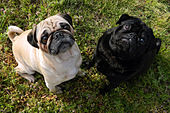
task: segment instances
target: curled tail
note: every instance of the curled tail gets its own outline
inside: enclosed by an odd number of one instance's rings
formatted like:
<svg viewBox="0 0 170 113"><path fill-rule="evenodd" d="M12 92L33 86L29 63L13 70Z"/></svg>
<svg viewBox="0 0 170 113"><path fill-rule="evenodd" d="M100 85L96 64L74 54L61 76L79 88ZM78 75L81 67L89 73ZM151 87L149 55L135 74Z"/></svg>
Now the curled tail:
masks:
<svg viewBox="0 0 170 113"><path fill-rule="evenodd" d="M16 26L9 26L8 29L8 34L7 32L8 36L13 43L15 40L16 39L14 39L16 35L20 35L23 31L22 29Z"/></svg>

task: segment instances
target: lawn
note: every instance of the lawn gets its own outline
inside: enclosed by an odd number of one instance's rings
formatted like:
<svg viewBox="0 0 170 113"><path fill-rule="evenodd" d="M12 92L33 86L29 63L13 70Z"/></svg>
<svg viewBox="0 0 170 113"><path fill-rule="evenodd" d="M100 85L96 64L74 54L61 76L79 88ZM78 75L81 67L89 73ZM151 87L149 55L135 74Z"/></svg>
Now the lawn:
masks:
<svg viewBox="0 0 170 113"><path fill-rule="evenodd" d="M0 0L0 112L45 112L90 112L94 113L97 112L101 113L105 112L126 113L132 112L136 113L149 112L154 112L165 113L170 112L170 95L169 97L170 91L170 35L170 0ZM86 76L78 76L74 79L62 84L65 89L63 94L58 94L58 95L51 93L45 85L42 75L36 74L36 83L30 83L15 73L14 67L18 66L13 56L11 48L12 44L7 35L7 29L9 25L15 25L25 30L32 28L33 24L37 24L42 20L58 13L69 13L73 20L73 25L75 32L75 36L76 41L79 46L84 61L88 61L92 57L97 41L104 31L112 27L116 27L116 22L123 13L124 13L141 18L147 25L153 29L155 37L162 39L162 46L152 65L146 73L140 76L133 78L131 81L123 83L118 87L112 90L112 92L105 95L104 96L99 93L99 89L103 87L108 82L105 76L98 72L97 72L95 67L88 70L82 65L81 67Z"/></svg>

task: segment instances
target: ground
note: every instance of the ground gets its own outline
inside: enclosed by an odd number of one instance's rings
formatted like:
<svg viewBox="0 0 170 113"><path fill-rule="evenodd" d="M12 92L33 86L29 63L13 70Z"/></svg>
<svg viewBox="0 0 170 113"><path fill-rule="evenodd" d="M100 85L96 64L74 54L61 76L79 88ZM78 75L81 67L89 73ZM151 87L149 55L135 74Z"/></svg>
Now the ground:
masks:
<svg viewBox="0 0 170 113"><path fill-rule="evenodd" d="M170 79L168 75L170 75L170 33L170 11L170 2L167 0L34 0L1 0L0 3L0 112L78 112L109 112L107 113L116 112L114 113L121 112L155 112L170 112L169 104L170 100L169 101L170 96L169 83ZM100 95L99 89L101 88L108 82L105 76L98 72L97 72L95 67L88 70L82 65L81 67L86 76L78 76L74 79L62 84L65 88L64 93L58 95L51 93L45 85L42 75L36 74L36 83L30 83L15 73L14 67L18 66L13 56L11 46L12 44L7 35L7 29L9 25L15 25L25 30L32 28L33 24L36 24L47 17L57 14L58 13L69 13L73 20L73 25L75 32L75 39L80 49L84 61L86 61L92 57L97 41L104 31L108 29L116 26L116 22L121 15L125 13L141 18L148 26L152 28L156 38L160 38L162 41L162 46L152 65L146 73L140 76L133 78L131 81L123 83L117 88L112 90L112 92L105 95Z"/></svg>

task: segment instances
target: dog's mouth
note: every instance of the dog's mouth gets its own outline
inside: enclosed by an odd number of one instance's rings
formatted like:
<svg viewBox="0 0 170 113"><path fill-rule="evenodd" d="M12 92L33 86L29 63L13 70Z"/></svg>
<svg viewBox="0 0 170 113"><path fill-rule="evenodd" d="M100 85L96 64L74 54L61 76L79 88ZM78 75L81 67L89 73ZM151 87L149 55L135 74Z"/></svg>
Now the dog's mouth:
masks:
<svg viewBox="0 0 170 113"><path fill-rule="evenodd" d="M70 49L74 43L75 41L75 40L72 35L63 31L57 31L53 33L51 39L51 41L49 45L49 50L50 54L55 55L60 54L58 53L63 53Z"/></svg>

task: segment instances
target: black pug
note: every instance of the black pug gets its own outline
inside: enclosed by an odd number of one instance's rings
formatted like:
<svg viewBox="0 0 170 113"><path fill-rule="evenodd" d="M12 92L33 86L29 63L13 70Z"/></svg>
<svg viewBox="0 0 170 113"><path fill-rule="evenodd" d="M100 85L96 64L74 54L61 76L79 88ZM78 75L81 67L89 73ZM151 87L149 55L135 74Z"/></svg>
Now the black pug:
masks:
<svg viewBox="0 0 170 113"><path fill-rule="evenodd" d="M123 14L117 22L116 24L119 24L119 26L110 29L106 31L100 39L99 39L97 47L95 51L93 59L89 65L89 67L93 66L95 63L98 71L107 76L108 81L109 80L110 84L103 89L104 93L109 91L113 88L117 87L121 82L128 80L134 76L137 76L143 73L148 69L152 62L155 56L158 52L160 48L161 44L161 40L157 38L154 37L152 29L148 27L145 23L141 21L141 19L125 14Z"/></svg>

